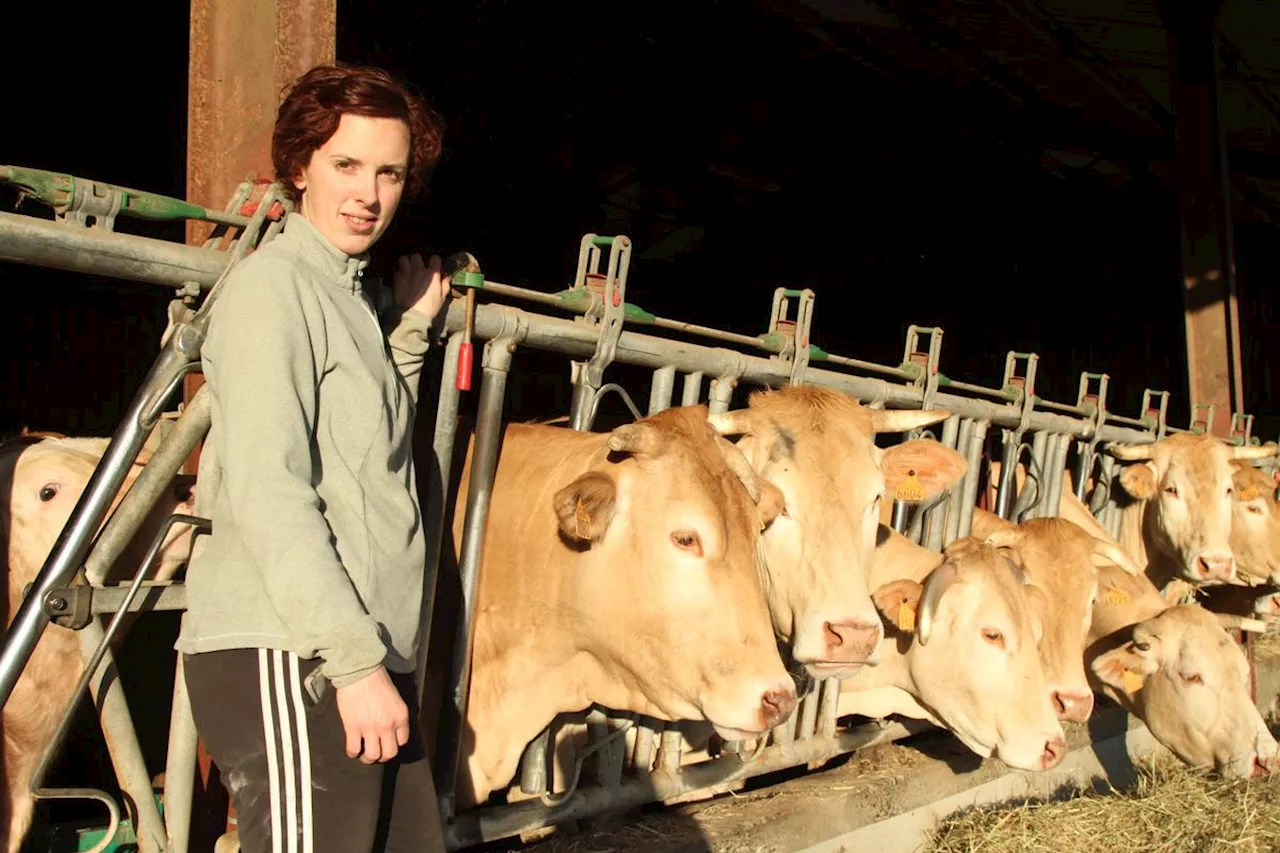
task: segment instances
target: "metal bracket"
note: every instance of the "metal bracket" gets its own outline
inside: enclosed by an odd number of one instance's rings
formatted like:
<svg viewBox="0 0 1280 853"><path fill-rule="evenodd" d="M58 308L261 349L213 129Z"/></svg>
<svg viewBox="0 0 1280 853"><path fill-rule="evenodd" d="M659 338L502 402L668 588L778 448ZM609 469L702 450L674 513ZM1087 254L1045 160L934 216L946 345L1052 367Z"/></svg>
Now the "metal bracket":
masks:
<svg viewBox="0 0 1280 853"><path fill-rule="evenodd" d="M922 390L922 410L933 409L933 401L940 383L939 365L943 330L939 327L923 327L912 324L908 327L904 349L903 361L899 368L914 376L912 384ZM919 348L920 338L922 334L929 334L929 349L925 351Z"/></svg>
<svg viewBox="0 0 1280 853"><path fill-rule="evenodd" d="M1192 402L1189 426L1189 431L1195 434L1211 434L1216 408L1213 403L1204 403ZM1203 418L1199 417L1202 412L1208 412Z"/></svg>
<svg viewBox="0 0 1280 853"><path fill-rule="evenodd" d="M1229 443L1244 446L1258 443L1252 436L1252 431L1254 420L1254 415L1241 412L1232 413Z"/></svg>
<svg viewBox="0 0 1280 853"><path fill-rule="evenodd" d="M1144 389L1140 418L1154 435L1157 442L1165 437L1167 426L1167 412L1169 397L1169 391L1157 391L1150 389ZM1158 409L1152 408L1152 399L1158 395L1160 401Z"/></svg>
<svg viewBox="0 0 1280 853"><path fill-rule="evenodd" d="M571 427L575 429L590 429L593 399L603 380L604 371L614 359L624 323L626 299L626 281L631 252L631 241L624 235L606 238L588 232L581 240L575 288L581 288L593 294L591 308L575 321L600 326L595 354L585 362L571 361L571 380L575 388L571 414ZM605 274L600 274L601 248L606 244L610 249Z"/></svg>
<svg viewBox="0 0 1280 853"><path fill-rule="evenodd" d="M793 289L778 287L774 293L768 330L762 340L777 347L777 353L770 359L784 365L790 365L790 385L797 386L803 384L803 376L811 357L810 344L813 310L816 294L811 288ZM798 300L794 319L787 318L791 298Z"/></svg>
<svg viewBox="0 0 1280 853"><path fill-rule="evenodd" d="M1109 380L1109 375L1104 373L1081 372L1076 408L1094 420L1093 435L1087 440L1082 439L1077 442L1077 456L1076 479L1074 490L1077 498L1083 501L1085 496L1086 482L1095 465L1096 447L1100 440L1100 434L1107 417L1107 399ZM1090 390L1090 380L1096 380L1097 384L1095 390Z"/></svg>
<svg viewBox="0 0 1280 853"><path fill-rule="evenodd" d="M1028 428L1035 401L1035 383L1039 354L1010 351L1007 354L1002 389L1013 405L1021 407L1020 422L1016 429L1020 440L1021 436ZM1017 370L1018 361L1026 361L1025 372L1020 375Z"/></svg>
<svg viewBox="0 0 1280 853"><path fill-rule="evenodd" d="M56 215L57 220L69 224L87 228L95 228L105 231L113 231L115 219L121 209L124 199L123 193L111 186L89 181L74 181L71 201L65 212Z"/></svg>

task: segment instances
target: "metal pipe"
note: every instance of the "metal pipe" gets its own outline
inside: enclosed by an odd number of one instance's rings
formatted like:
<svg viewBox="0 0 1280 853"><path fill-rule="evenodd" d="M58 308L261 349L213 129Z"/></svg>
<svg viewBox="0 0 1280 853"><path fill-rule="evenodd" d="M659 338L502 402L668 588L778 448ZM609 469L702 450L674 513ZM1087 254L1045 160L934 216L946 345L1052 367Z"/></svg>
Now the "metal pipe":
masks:
<svg viewBox="0 0 1280 853"><path fill-rule="evenodd" d="M1021 442L1021 436L1009 429L1004 429L1002 435L1000 476L996 502L996 514L1006 520L1010 519L1013 497L1016 492L1015 468L1018 456L1018 452Z"/></svg>
<svg viewBox="0 0 1280 853"><path fill-rule="evenodd" d="M652 380L648 414L652 415L671 407L674 390L675 374L675 368L668 366L654 371Z"/></svg>
<svg viewBox="0 0 1280 853"><path fill-rule="evenodd" d="M108 447L34 581L31 590L17 610L0 644L0 707L6 704L21 673L49 622L43 606L46 595L54 588L68 585L87 556L95 536L123 483L147 436L159 420L162 405L193 365L204 337L204 326L197 323L199 316L170 336L112 437Z"/></svg>
<svg viewBox="0 0 1280 853"><path fill-rule="evenodd" d="M129 234L104 231L0 211L0 259L42 267L108 277L179 289L188 282L195 282L204 290L209 289L232 260L229 253Z"/></svg>
<svg viewBox="0 0 1280 853"><path fill-rule="evenodd" d="M683 745L683 734L672 724L667 724L663 729L660 740L658 755L659 771L671 774L679 772Z"/></svg>
<svg viewBox="0 0 1280 853"><path fill-rule="evenodd" d="M173 480L192 451L207 434L211 421L211 397L207 385L201 385L142 470L104 527L85 563L85 576L91 585L102 586L108 572L134 537L150 512L171 488Z"/></svg>
<svg viewBox="0 0 1280 853"><path fill-rule="evenodd" d="M150 612L181 611L186 609L185 584L178 582L145 583L141 585L138 595L128 602L128 612ZM74 594L83 590L90 595L90 613L95 616L113 614L123 608L128 597L126 589L118 586L96 587L76 585L70 588Z"/></svg>
<svg viewBox="0 0 1280 853"><path fill-rule="evenodd" d="M570 410L570 427L575 430L584 431L590 430L593 412L593 405L598 388L592 385L587 376L587 370L585 363L578 368L578 379L573 385L573 392Z"/></svg>
<svg viewBox="0 0 1280 853"><path fill-rule="evenodd" d="M1077 499L1083 502L1085 498L1087 481L1093 469L1095 453L1089 442L1083 441L1077 441L1077 462L1075 472L1074 492Z"/></svg>
<svg viewBox="0 0 1280 853"><path fill-rule="evenodd" d="M961 418L956 448L966 459L966 470L951 501L951 509L947 515L947 521L942 543L943 548L960 537L959 533L961 517L968 492L968 485L972 479L976 484L979 473L976 464L971 461L970 447L973 441L974 422L968 418ZM981 457L981 448L979 448L979 461Z"/></svg>
<svg viewBox="0 0 1280 853"><path fill-rule="evenodd" d="M924 545L931 550L941 550L945 533L945 527L950 517L958 515L957 497L954 490L929 510ZM956 449L959 431L960 418L954 415L944 420L941 437L941 443L948 448Z"/></svg>
<svg viewBox="0 0 1280 853"><path fill-rule="evenodd" d="M485 346L476 431L460 553L459 570L463 602L449 680L453 693L451 703L446 702L442 708L438 754L441 758L437 788L440 792L440 805L446 819L452 817L455 800L455 779L460 758L461 734L465 722L469 696L469 681L475 618L475 602L479 579L479 567L502 430L502 417L506 382L517 341L513 336L489 341Z"/></svg>
<svg viewBox="0 0 1280 853"><path fill-rule="evenodd" d="M621 782L625 752L625 741L616 738L597 749L595 753L596 779L598 784L608 787L617 787ZM607 715L598 708L593 708L586 718L589 741L593 745L605 740L616 729Z"/></svg>
<svg viewBox="0 0 1280 853"><path fill-rule="evenodd" d="M740 381L774 387L790 382L790 372L770 359L623 330L620 336L614 361L655 369L670 365L682 372L734 375L741 369ZM593 329L570 320L531 314L505 305L487 304L476 307L476 336L492 339L521 320L528 329L521 346L562 353L579 359L594 353L598 336ZM923 400L923 390L910 386L810 367L806 371L805 382L844 391L868 404L884 402L891 408L919 408ZM933 405L959 415L1006 427L1018 427L1023 415L1017 408L939 392L933 397ZM1078 437L1093 437L1096 424L1036 410L1029 413L1028 428L1052 430ZM1103 440L1145 444L1153 440L1149 432L1106 426L1097 432ZM444 327L451 332L460 329L464 319L463 305L450 305Z"/></svg>
<svg viewBox="0 0 1280 853"><path fill-rule="evenodd" d="M799 740L807 740L812 739L815 733L821 687L821 682L811 681L808 692L802 698L799 711L800 721L797 736Z"/></svg>
<svg viewBox="0 0 1280 853"><path fill-rule="evenodd" d="M672 798L689 792L725 788L742 779L809 763L816 763L880 743L899 739L933 727L918 721L882 726L871 724L840 732L835 736L766 747L755 760L745 763L734 755L682 767L677 764L627 782L616 788L581 788L564 805L548 808L536 801L480 808L463 813L447 829L446 848L451 851L515 835L549 825Z"/></svg>
<svg viewBox="0 0 1280 853"><path fill-rule="evenodd" d="M1049 472L1047 492L1042 499L1043 515L1053 517L1059 514L1065 477L1065 473L1070 446L1070 440L1067 436L1055 435L1056 445L1052 445L1048 457L1048 464Z"/></svg>
<svg viewBox="0 0 1280 853"><path fill-rule="evenodd" d="M958 537L966 537L971 533L973 512L976 506L979 484L978 467L981 461L989 425L986 421L975 421L969 448L968 466L971 479L966 480L963 498L960 505L960 519Z"/></svg>
<svg viewBox="0 0 1280 853"><path fill-rule="evenodd" d="M701 384L703 377L702 371L692 371L685 375L682 388L682 406L692 406L698 404L701 396Z"/></svg>
<svg viewBox="0 0 1280 853"><path fill-rule="evenodd" d="M420 639L415 668L419 707L423 704L430 639L444 530L448 519L452 517L446 506L451 474L456 436L458 429L457 418L461 394L455 383L463 335L453 333L446 342L434 427L432 459L428 461L428 476L422 511L425 545L425 560L422 596Z"/></svg>
<svg viewBox="0 0 1280 853"><path fill-rule="evenodd" d="M735 383L732 376L722 376L712 381L708 401L708 410L710 414L715 414L728 412L734 390Z"/></svg>
<svg viewBox="0 0 1280 853"><path fill-rule="evenodd" d="M637 723L632 765L633 772L637 774L647 774L651 771L654 755L654 748L655 732L653 728Z"/></svg>
<svg viewBox="0 0 1280 853"><path fill-rule="evenodd" d="M1022 491L1016 494L1011 512L1011 518L1017 522L1024 519L1041 517L1044 504L1044 491L1046 484L1046 459L1052 434L1040 430L1032 437L1031 458L1027 468L1027 482ZM1014 470L1016 492L1016 467L1021 458L1021 452L1015 455Z"/></svg>
<svg viewBox="0 0 1280 853"><path fill-rule="evenodd" d="M166 853L188 853L189 846L198 746L198 737L185 684L183 655L179 653L176 658L174 690L167 750L164 789L164 819L167 835Z"/></svg>
<svg viewBox="0 0 1280 853"><path fill-rule="evenodd" d="M819 734L825 739L833 737L837 727L838 707L841 679L832 677L823 680L821 684L821 702L819 710Z"/></svg>
<svg viewBox="0 0 1280 853"><path fill-rule="evenodd" d="M548 765L547 756L553 722L547 726L526 746L521 761L521 777L520 788L523 793L531 795L541 795L549 791Z"/></svg>

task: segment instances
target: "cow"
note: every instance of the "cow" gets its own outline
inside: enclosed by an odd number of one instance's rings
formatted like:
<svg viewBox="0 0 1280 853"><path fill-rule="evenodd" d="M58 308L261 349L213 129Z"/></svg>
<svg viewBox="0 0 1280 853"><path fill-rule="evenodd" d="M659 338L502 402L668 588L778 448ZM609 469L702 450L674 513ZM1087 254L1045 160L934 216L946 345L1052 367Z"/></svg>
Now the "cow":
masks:
<svg viewBox="0 0 1280 853"><path fill-rule="evenodd" d="M0 447L0 498L7 498L6 511L0 513L0 543L7 557L8 612L4 622L7 626L21 604L25 587L34 581L106 449L109 439L77 437L48 437L38 442L12 442ZM34 803L29 783L36 766L51 741L59 718L84 667L76 632L51 624L44 632L3 709L4 779L3 801L9 818L0 828L6 834L4 850L14 853L20 848L32 821ZM190 478L176 478L173 491L152 510L129 548L109 571L108 581L117 581L136 572L147 548L167 515L193 511ZM154 580L169 580L180 567L190 546L190 527L180 524L172 529L164 545L158 567L151 576ZM149 454L145 450L134 464L116 500L117 504L136 478Z"/></svg>
<svg viewBox="0 0 1280 853"><path fill-rule="evenodd" d="M1265 585L1280 586L1280 505L1276 500L1277 476L1265 473L1243 460L1233 460L1233 483L1232 524L1230 542L1240 580L1251 586Z"/></svg>
<svg viewBox="0 0 1280 853"><path fill-rule="evenodd" d="M814 678L851 676L862 664L875 664L883 630L867 585L880 511L909 478L924 498L936 496L955 484L967 469L964 457L936 441L914 440L881 449L875 445L876 434L909 430L946 419L948 411L871 410L844 393L817 387L790 387L753 392L746 408L709 416L712 425L725 436L740 436L737 445L759 476L776 485L784 495L784 509L764 533L767 597L776 635L790 647L791 658Z"/></svg>
<svg viewBox="0 0 1280 853"><path fill-rule="evenodd" d="M1053 708L1038 650L1042 627L1038 614L1046 608L1010 549L994 547L973 536L955 541L940 553L922 547L890 529L882 528L872 575L873 596L891 637L879 666L864 669L842 683L838 713L883 718L892 713L927 720L952 731L966 747L984 758L994 754L1011 767L1039 771L1054 768L1066 754L1065 735Z"/></svg>
<svg viewBox="0 0 1280 853"><path fill-rule="evenodd" d="M739 451L710 426L705 405L670 409L602 434L531 424L507 425L492 488L478 581L467 715L455 799L460 808L478 804L512 779L524 748L556 715L599 705L665 720L706 719L726 739L758 735L788 718L796 704L796 688L779 655L761 582L760 532L782 509L777 488L761 482ZM454 517L455 558L459 552L474 444L467 451Z"/></svg>
<svg viewBox="0 0 1280 853"><path fill-rule="evenodd" d="M1229 446L1209 434L1175 434L1149 445L1108 445L1106 452L1123 461L1141 463L1124 466L1118 478L1121 489L1134 501L1121 507L1120 545L1162 591L1175 580L1195 586L1235 582L1237 570L1230 543L1232 524L1233 460L1247 460L1275 455L1275 447ZM1069 478L1064 477L1061 515L1091 531L1100 527L1071 491ZM991 463L992 482L998 482L999 464ZM1018 479L1026 474L1019 465ZM1186 588L1175 584L1172 591Z"/></svg>
<svg viewBox="0 0 1280 853"><path fill-rule="evenodd" d="M1085 663L1097 689L1143 721L1154 737L1188 765L1213 769L1226 777L1239 778L1280 769L1276 741L1250 696L1248 663L1239 645L1224 629L1260 630L1260 622L1211 612L1196 604L1173 604L1145 576L1131 576L1111 567L1102 567Z"/></svg>
<svg viewBox="0 0 1280 853"><path fill-rule="evenodd" d="M1076 524L1058 517L1032 519L1016 525L980 508L975 508L971 533L990 545L1012 549L1031 584L1042 592L1047 609L1040 613L1044 633L1039 644L1041 661L1049 684L1050 698L1058 718L1063 721L1085 722L1091 714L1094 693L1084 668L1083 656L1098 590L1098 567L1109 564L1118 565L1129 573L1138 574L1139 570L1113 541L1092 536Z"/></svg>

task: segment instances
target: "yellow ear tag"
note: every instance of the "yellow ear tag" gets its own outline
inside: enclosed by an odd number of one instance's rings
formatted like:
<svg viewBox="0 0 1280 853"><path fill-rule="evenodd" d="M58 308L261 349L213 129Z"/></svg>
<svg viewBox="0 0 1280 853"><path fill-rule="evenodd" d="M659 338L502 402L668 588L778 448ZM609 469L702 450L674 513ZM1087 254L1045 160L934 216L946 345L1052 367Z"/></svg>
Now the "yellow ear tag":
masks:
<svg viewBox="0 0 1280 853"><path fill-rule="evenodd" d="M1112 606L1118 606L1128 604L1130 600L1129 596L1124 591L1114 588L1108 588L1104 598L1106 604Z"/></svg>
<svg viewBox="0 0 1280 853"><path fill-rule="evenodd" d="M1122 682L1124 689L1127 693L1133 694L1142 689L1145 680L1138 674L1131 670L1125 669L1122 678Z"/></svg>
<svg viewBox="0 0 1280 853"><path fill-rule="evenodd" d="M578 498L575 508L575 519L576 531L579 538L584 539L591 539L591 517L589 512L586 508L582 499Z"/></svg>
<svg viewBox="0 0 1280 853"><path fill-rule="evenodd" d="M895 490L894 499L906 502L922 502L925 497L925 488L916 476L914 469L909 469L906 477Z"/></svg>
<svg viewBox="0 0 1280 853"><path fill-rule="evenodd" d="M896 625L899 630L906 633L913 633L915 629L915 610L908 604L904 601L900 606L897 616Z"/></svg>

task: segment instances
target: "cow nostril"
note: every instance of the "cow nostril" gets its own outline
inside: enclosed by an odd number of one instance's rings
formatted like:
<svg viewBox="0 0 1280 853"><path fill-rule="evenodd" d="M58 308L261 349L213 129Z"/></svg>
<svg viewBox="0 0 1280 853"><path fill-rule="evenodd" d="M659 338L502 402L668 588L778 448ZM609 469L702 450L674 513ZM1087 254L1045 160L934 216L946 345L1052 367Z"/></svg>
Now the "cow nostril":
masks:
<svg viewBox="0 0 1280 853"><path fill-rule="evenodd" d="M824 622L824 639L829 646L838 647L844 643L844 638L831 622Z"/></svg>
<svg viewBox="0 0 1280 853"><path fill-rule="evenodd" d="M761 703L761 707L764 724L766 728L773 728L788 717L794 709L796 702L796 697L793 691L775 689L764 693Z"/></svg>
<svg viewBox="0 0 1280 853"><path fill-rule="evenodd" d="M1234 574L1234 560L1232 556L1200 555L1197 559L1197 567L1204 577L1208 579L1217 579L1228 581L1232 579Z"/></svg>
<svg viewBox="0 0 1280 853"><path fill-rule="evenodd" d="M1046 742L1042 758L1043 769L1047 770L1053 768L1061 761L1065 754L1066 750L1065 738L1060 737L1056 737Z"/></svg>
<svg viewBox="0 0 1280 853"><path fill-rule="evenodd" d="M1060 718L1067 713L1069 700L1065 699L1059 691L1053 690L1051 693L1051 698L1056 715Z"/></svg>

